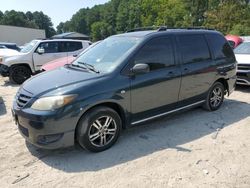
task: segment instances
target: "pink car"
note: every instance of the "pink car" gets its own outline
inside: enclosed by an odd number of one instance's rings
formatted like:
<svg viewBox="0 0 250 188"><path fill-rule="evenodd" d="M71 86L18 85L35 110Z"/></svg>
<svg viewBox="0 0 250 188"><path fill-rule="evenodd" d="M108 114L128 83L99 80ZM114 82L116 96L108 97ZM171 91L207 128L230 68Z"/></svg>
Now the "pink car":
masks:
<svg viewBox="0 0 250 188"><path fill-rule="evenodd" d="M54 60L47 63L42 66L41 69L43 71L48 71L53 70L60 67L64 66L66 64L70 64L77 58L73 56L67 56L69 57L65 57Z"/></svg>
<svg viewBox="0 0 250 188"><path fill-rule="evenodd" d="M243 42L243 39L238 36L234 35L226 35L225 37L229 43L232 48L236 48L237 46Z"/></svg>
<svg viewBox="0 0 250 188"><path fill-rule="evenodd" d="M65 57L54 60L49 62L45 64L41 67L41 71L48 71L53 70L57 68L61 67L67 64L70 64L78 57L74 56L68 56L70 57ZM88 50L96 45L102 41L98 41L94 43L87 48L80 54L79 55L79 56L84 53Z"/></svg>

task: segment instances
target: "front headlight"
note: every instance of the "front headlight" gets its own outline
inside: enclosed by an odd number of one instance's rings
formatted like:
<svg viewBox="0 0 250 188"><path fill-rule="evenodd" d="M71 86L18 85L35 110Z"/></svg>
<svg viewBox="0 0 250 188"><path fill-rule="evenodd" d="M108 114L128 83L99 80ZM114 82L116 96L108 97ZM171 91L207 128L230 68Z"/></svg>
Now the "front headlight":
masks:
<svg viewBox="0 0 250 188"><path fill-rule="evenodd" d="M58 96L44 97L40 98L35 101L31 107L32 109L44 111L52 111L62 107L68 104L73 101L76 97L78 95L61 95L63 96Z"/></svg>

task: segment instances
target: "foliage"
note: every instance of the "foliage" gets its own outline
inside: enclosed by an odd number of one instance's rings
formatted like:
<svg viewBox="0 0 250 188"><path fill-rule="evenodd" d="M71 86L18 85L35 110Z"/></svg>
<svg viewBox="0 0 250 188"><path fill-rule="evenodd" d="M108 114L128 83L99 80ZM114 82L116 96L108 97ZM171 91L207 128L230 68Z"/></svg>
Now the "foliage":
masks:
<svg viewBox="0 0 250 188"><path fill-rule="evenodd" d="M248 34L246 35L250 35L250 27L249 25L245 25L237 24L233 26L231 31L229 33L231 34L238 35L242 36Z"/></svg>
<svg viewBox="0 0 250 188"><path fill-rule="evenodd" d="M248 3L244 0L229 0L225 1L221 1L216 8L207 11L206 14L206 19L205 26L217 28L216 29L224 33L231 33L229 32L239 35L250 35L249 26L250 28L250 7Z"/></svg>
<svg viewBox="0 0 250 188"><path fill-rule="evenodd" d="M54 31L53 25L50 18L42 12L33 12L33 13L29 11L25 13L12 10L11 11L7 11L3 13L0 10L0 24L4 25L8 25L24 27L40 29L44 29L46 33L46 36L49 37L53 36L55 33L55 29Z"/></svg>
<svg viewBox="0 0 250 188"><path fill-rule="evenodd" d="M91 35L92 39L95 41L106 38L107 37L111 35L112 33L112 26L105 22L101 21L99 22L94 22L91 26L91 32L92 30Z"/></svg>
<svg viewBox="0 0 250 188"><path fill-rule="evenodd" d="M201 26L215 28L224 33L231 33L241 35L250 35L250 9L249 0L112 0L105 4L96 6L90 9L80 9L76 14L72 16L71 20L60 24L57 29L57 33L68 31L75 31L84 33L91 36L95 40L99 40L109 35L124 32L133 28L151 26L158 26L165 25L169 27L184 27Z"/></svg>
<svg viewBox="0 0 250 188"><path fill-rule="evenodd" d="M83 8L74 14L71 19L65 22L61 22L57 27L57 33L69 32L73 31L86 34L90 36L95 40L99 40L116 33L120 33L137 27L156 26L164 25L170 27L185 27L200 26L214 28L225 34L231 33L239 35L250 35L250 0L110 0L109 2L103 5L98 5L91 8ZM25 13L13 11L7 11L3 14L0 10L0 24L21 26L44 29L46 30L47 37L49 37L55 33L53 26L49 17L41 12L29 12Z"/></svg>

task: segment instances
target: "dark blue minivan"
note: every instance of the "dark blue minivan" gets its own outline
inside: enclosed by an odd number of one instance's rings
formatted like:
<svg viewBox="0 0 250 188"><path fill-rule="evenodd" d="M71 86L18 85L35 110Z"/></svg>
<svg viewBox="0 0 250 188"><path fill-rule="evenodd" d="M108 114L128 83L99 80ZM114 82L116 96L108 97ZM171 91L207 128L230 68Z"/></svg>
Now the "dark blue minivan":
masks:
<svg viewBox="0 0 250 188"><path fill-rule="evenodd" d="M122 129L164 116L175 112L197 106L201 106L210 111L217 110L223 102L224 95L229 94L234 90L236 79L236 61L233 51L223 36L218 31L202 29L175 29L161 28L157 30L128 32L110 37L101 42L76 59L73 63L58 69L40 74L31 78L22 85L16 95L13 105L12 113L20 132L29 142L39 147L50 149L70 146L77 142L84 148L90 151L97 152L107 149L115 143Z"/></svg>

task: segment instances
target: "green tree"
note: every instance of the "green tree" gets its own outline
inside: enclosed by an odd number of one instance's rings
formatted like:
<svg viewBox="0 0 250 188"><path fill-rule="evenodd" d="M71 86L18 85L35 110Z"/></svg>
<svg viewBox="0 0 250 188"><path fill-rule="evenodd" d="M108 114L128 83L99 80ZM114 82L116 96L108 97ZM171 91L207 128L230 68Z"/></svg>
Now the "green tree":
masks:
<svg viewBox="0 0 250 188"><path fill-rule="evenodd" d="M41 11L39 12L37 11L33 13L33 20L38 27L40 29L44 29L46 33L46 37L50 37L56 34L56 32L51 21L51 18L46 15L42 12Z"/></svg>
<svg viewBox="0 0 250 188"><path fill-rule="evenodd" d="M77 13L73 15L71 19L58 27L58 32L67 31L75 31L93 36L96 40L102 38L107 35L105 33L112 34L123 32L137 27L156 26L165 25L171 27L179 27L202 26L215 28L224 33L228 33L230 32L239 34L243 33L247 34L250 23L250 9L250 0L110 0L109 2L103 5L97 5L92 8L80 9ZM96 33L99 31L103 31L103 33Z"/></svg>
<svg viewBox="0 0 250 188"><path fill-rule="evenodd" d="M213 27L222 32L226 34L226 33L230 33L232 31L236 34L242 34L243 31L247 31L247 29L245 30L242 28L246 27L246 28L250 27L250 11L249 6L245 1L241 0L230 0L226 1L221 1L219 5L214 9L206 12L206 19L205 26L212 27ZM245 35L247 34L246 32Z"/></svg>
<svg viewBox="0 0 250 188"><path fill-rule="evenodd" d="M57 34L65 33L64 32L65 23L62 22L61 21L57 27L56 26L57 30Z"/></svg>
<svg viewBox="0 0 250 188"><path fill-rule="evenodd" d="M4 15L2 11L0 11L0 23L1 25L1 21Z"/></svg>
<svg viewBox="0 0 250 188"><path fill-rule="evenodd" d="M88 11L87 9L83 8L84 9L80 9L77 13L73 15L70 21L70 24L68 26L70 31L75 31L81 33L85 33L85 34L89 33L88 30L86 20L87 11Z"/></svg>
<svg viewBox="0 0 250 188"><path fill-rule="evenodd" d="M190 24L188 17L188 11L187 11L185 6L181 1L177 0L170 0L164 1L166 0L161 0L159 3L159 9L157 19L155 25L161 26L162 25L168 26L171 27L178 27L189 26Z"/></svg>
<svg viewBox="0 0 250 188"><path fill-rule="evenodd" d="M94 42L95 41L101 40L107 37L112 34L112 26L105 22L101 21L100 22L96 22L92 24L91 29L91 36Z"/></svg>
<svg viewBox="0 0 250 188"><path fill-rule="evenodd" d="M53 25L50 18L42 12L35 12L33 13L29 11L25 13L21 12L16 12L18 11L10 10L12 11L7 11L4 13L0 12L0 24L7 25L17 26L24 27L35 28L40 29L44 29L46 32L46 36L49 37L50 37L56 33L53 27Z"/></svg>
<svg viewBox="0 0 250 188"><path fill-rule="evenodd" d="M182 2L186 8L186 10L189 10L189 12L186 17L186 21L188 21L190 26L200 26L204 24L205 18L204 13L208 10L209 4L209 0L182 0ZM211 5L215 3L211 1ZM218 3L218 0L217 1Z"/></svg>
<svg viewBox="0 0 250 188"><path fill-rule="evenodd" d="M116 19L116 30L119 32L123 32L129 29L128 27L129 13L129 1L125 0L121 0L119 5L118 7L118 11Z"/></svg>
<svg viewBox="0 0 250 188"><path fill-rule="evenodd" d="M161 3L160 0L142 0L140 1L141 5L141 21L143 26L151 26L156 25L158 17L158 10L159 10L161 5L159 4Z"/></svg>
<svg viewBox="0 0 250 188"><path fill-rule="evenodd" d="M32 12L28 11L29 12L25 12L27 13L25 14L27 19L30 21L32 21L34 19L33 14Z"/></svg>
<svg viewBox="0 0 250 188"><path fill-rule="evenodd" d="M231 34L243 36L246 35L250 35L250 26L248 25L247 25L238 24L234 25L232 29L229 33Z"/></svg>
<svg viewBox="0 0 250 188"><path fill-rule="evenodd" d="M25 27L30 27L29 21L27 19L24 13L23 12L19 12L12 10L10 11L6 11L2 17L1 22L1 24L6 25L18 26Z"/></svg>

